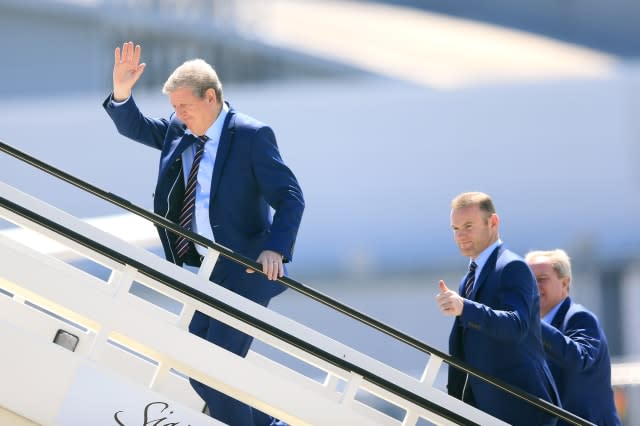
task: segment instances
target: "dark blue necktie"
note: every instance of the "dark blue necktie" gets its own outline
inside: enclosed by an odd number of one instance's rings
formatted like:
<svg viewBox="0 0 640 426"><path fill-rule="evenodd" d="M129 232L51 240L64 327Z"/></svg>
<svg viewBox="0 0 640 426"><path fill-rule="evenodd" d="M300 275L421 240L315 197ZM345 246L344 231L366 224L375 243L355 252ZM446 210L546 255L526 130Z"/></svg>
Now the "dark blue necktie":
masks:
<svg viewBox="0 0 640 426"><path fill-rule="evenodd" d="M183 206L179 218L179 225L185 229L192 230L192 226L195 207L197 176L200 162L203 156L205 143L208 139L207 135L199 137L196 143L197 147L190 172L188 178L183 201ZM189 250L189 248L192 244L191 241L179 235L176 240L176 249L178 258L182 258Z"/></svg>
<svg viewBox="0 0 640 426"><path fill-rule="evenodd" d="M475 272L477 267L476 263L472 261L469 267L469 271L465 279L464 290L464 297L468 299L473 289L474 284L475 280Z"/></svg>

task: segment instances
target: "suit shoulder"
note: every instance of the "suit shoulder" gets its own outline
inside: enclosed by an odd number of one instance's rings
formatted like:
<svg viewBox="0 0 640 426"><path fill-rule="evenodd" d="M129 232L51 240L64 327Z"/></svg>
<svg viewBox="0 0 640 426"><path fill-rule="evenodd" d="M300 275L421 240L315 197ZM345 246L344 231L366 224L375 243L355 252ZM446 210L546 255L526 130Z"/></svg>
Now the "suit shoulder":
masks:
<svg viewBox="0 0 640 426"><path fill-rule="evenodd" d="M497 260L496 265L499 268L503 268L507 266L516 265L526 266L527 265L523 257L512 251L508 249L499 247L498 249L499 251Z"/></svg>
<svg viewBox="0 0 640 426"><path fill-rule="evenodd" d="M514 252L507 248L503 248L502 250L501 257L502 257L509 261L524 261L524 258L520 255Z"/></svg>
<svg viewBox="0 0 640 426"><path fill-rule="evenodd" d="M260 129L266 127L270 127L263 122L243 113L238 112L234 111L235 126L237 130L256 131Z"/></svg>
<svg viewBox="0 0 640 426"><path fill-rule="evenodd" d="M276 145L276 137L274 132L271 127L260 121L244 114L237 114L236 112L235 121L233 126L233 130L237 137L236 139L236 143L253 146L257 143L259 146L272 145Z"/></svg>
<svg viewBox="0 0 640 426"><path fill-rule="evenodd" d="M565 315L566 321L576 320L580 319L584 321L589 321L594 323L599 324L597 316L583 305L577 303L571 302L570 306Z"/></svg>

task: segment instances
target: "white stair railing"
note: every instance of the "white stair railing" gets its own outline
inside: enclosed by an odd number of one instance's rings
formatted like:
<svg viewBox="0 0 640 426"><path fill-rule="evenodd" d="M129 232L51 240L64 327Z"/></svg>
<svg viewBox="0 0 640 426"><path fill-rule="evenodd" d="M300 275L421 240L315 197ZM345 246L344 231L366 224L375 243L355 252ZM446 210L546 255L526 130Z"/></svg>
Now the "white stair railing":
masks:
<svg viewBox="0 0 640 426"><path fill-rule="evenodd" d="M39 423L47 425L82 424L69 419L73 395L82 397L85 407L97 401L103 416L132 415L157 399L172 408L157 405L150 407L169 413L187 418L196 417L190 424L215 424L212 419L199 414L201 403L191 390L184 376L192 377L292 424L415 424L421 417L435 424L505 424L433 387L433 380L442 360L431 357L422 379L418 380L293 321L211 283L205 278L216 254L212 249L200 274L194 274L167 262L154 254L109 235L70 215L1 183L0 196L11 203L42 216L47 220L132 261L121 263L104 252L61 236L51 227L39 225L10 209L0 208L0 215L9 221L52 238L111 271L109 281L101 280L69 264L5 237L0 238L0 254L4 262L0 274L0 287L9 297L0 297L0 332L11 350L1 351L0 363L12 390L0 393L0 405ZM325 372L325 380L319 382L255 353L242 359L188 333L185 326L196 309L229 324L282 351ZM367 371L406 391L408 398L364 379L362 375L309 353L302 345L293 345L228 312L241 312L337 359ZM177 315L139 298L128 290L135 283L148 287L176 301L182 307ZM404 410L404 418L399 422L356 398L359 392L370 393ZM149 269L219 302L217 306L187 295L150 276ZM59 329L78 336L79 340L74 353L51 342ZM454 421L417 403L414 395L463 419ZM45 404L34 404L33 387L50 396ZM107 399L101 387L113 389L120 398ZM128 410L119 409L126 401L134 405ZM114 405L104 409L107 400Z"/></svg>

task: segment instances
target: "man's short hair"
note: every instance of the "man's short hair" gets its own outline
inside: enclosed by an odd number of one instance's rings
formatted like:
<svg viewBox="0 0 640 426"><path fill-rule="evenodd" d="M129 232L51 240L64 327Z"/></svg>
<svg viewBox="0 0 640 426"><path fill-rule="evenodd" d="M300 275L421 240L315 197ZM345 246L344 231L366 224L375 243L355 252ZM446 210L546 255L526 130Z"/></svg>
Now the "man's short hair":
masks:
<svg viewBox="0 0 640 426"><path fill-rule="evenodd" d="M203 99L208 89L214 89L216 94L216 98L219 103L223 103L223 92L222 85L215 70L212 66L202 59L194 59L185 62L174 70L165 83L162 90L164 94L168 94L180 88L191 88L196 96Z"/></svg>
<svg viewBox="0 0 640 426"><path fill-rule="evenodd" d="M559 279L567 277L569 278L569 287L570 287L572 278L571 263L568 255L563 249L556 249L552 250L535 250L528 252L525 256L525 262L530 263L539 257L544 257L548 259Z"/></svg>
<svg viewBox="0 0 640 426"><path fill-rule="evenodd" d="M451 201L451 209L458 209L477 205L481 211L487 213L487 217L497 212L491 198L488 194L481 192L465 192L458 195Z"/></svg>

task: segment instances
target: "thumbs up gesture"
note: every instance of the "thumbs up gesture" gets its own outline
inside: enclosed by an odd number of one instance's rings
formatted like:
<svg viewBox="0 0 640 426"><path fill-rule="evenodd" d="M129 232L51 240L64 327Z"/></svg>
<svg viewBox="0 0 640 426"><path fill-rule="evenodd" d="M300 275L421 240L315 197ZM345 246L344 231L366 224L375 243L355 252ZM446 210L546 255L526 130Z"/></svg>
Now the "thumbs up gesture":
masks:
<svg viewBox="0 0 640 426"><path fill-rule="evenodd" d="M436 303L444 315L453 316L457 316L461 315L464 307L464 299L454 291L448 289L444 281L440 279L439 284L439 292L436 296Z"/></svg>

